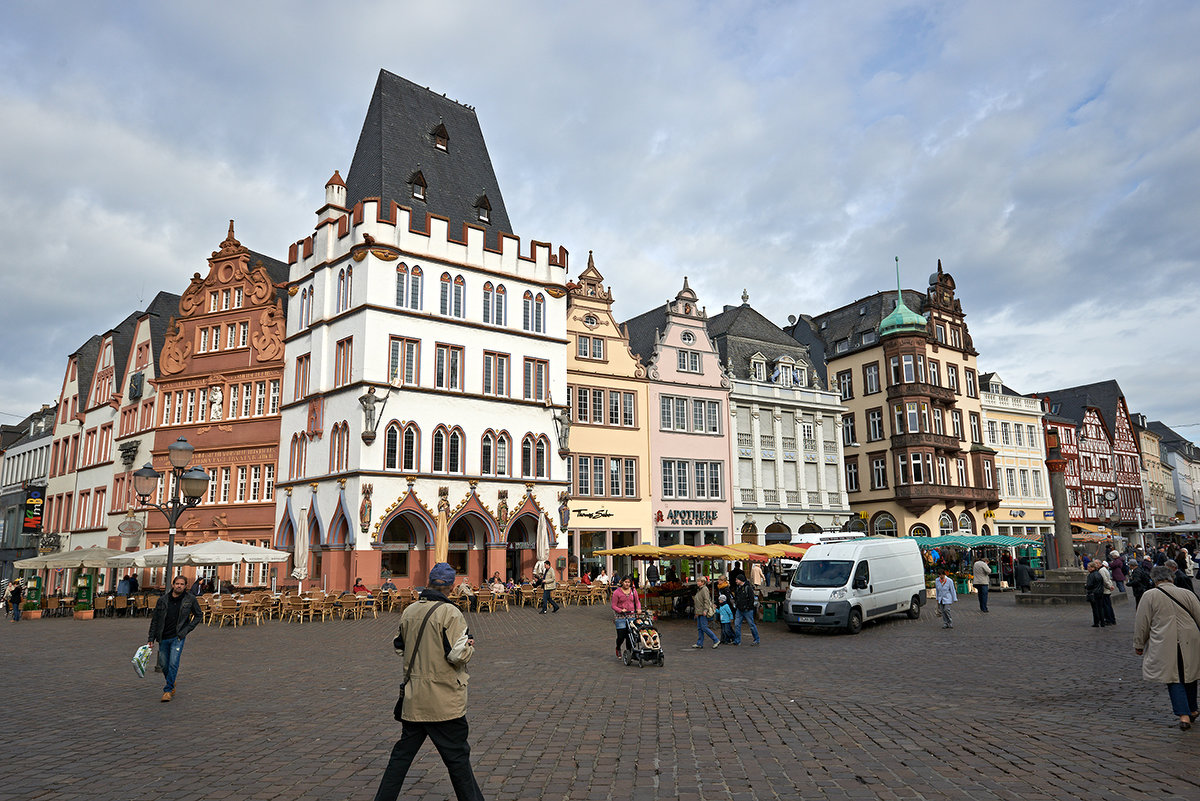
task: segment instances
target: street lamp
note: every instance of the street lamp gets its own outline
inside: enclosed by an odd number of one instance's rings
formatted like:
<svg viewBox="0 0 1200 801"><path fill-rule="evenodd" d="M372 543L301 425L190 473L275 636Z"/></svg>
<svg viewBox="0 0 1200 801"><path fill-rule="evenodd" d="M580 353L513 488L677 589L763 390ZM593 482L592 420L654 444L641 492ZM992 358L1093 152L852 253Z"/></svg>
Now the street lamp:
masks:
<svg viewBox="0 0 1200 801"><path fill-rule="evenodd" d="M209 480L208 474L198 467L187 469L194 452L194 447L181 437L167 448L167 453L174 479L171 486L171 495L164 506L154 503L149 499L157 493L159 480L163 477L149 463L132 474L134 491L141 503L157 509L166 516L169 526L168 549L164 582L169 588L172 577L174 548L177 522L184 510L197 506L207 491Z"/></svg>

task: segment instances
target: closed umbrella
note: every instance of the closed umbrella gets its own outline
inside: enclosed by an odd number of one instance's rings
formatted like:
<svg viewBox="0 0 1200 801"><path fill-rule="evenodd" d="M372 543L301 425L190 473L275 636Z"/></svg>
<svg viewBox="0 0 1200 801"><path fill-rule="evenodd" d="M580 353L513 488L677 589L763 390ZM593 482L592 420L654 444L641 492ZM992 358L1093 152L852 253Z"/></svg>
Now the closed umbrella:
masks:
<svg viewBox="0 0 1200 801"><path fill-rule="evenodd" d="M291 573L292 577L297 578L301 583L308 575L308 547L304 537L298 533L294 538L294 544L293 561L294 567Z"/></svg>
<svg viewBox="0 0 1200 801"><path fill-rule="evenodd" d="M536 544L536 549L537 559L539 563L543 563L549 558L549 535L547 518L545 514L539 514Z"/></svg>

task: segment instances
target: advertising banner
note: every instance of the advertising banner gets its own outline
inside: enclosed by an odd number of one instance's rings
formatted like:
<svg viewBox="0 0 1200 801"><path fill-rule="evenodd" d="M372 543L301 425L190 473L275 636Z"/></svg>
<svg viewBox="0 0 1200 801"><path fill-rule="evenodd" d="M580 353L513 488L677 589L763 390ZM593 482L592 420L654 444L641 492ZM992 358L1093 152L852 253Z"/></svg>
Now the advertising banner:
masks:
<svg viewBox="0 0 1200 801"><path fill-rule="evenodd" d="M41 533L45 490L41 488L32 488L27 490L22 530L23 534L36 534Z"/></svg>

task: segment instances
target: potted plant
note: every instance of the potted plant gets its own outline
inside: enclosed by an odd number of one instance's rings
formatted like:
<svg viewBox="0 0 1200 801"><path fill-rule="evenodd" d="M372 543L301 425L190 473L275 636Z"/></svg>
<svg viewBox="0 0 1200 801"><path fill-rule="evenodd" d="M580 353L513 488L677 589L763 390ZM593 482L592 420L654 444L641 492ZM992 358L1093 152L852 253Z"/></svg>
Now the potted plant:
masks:
<svg viewBox="0 0 1200 801"><path fill-rule="evenodd" d="M93 619L94 611L90 603L86 601L80 601L75 604L73 615L76 620L86 620Z"/></svg>
<svg viewBox="0 0 1200 801"><path fill-rule="evenodd" d="M28 619L39 619L42 615L38 602L34 601L26 601L22 603L22 617Z"/></svg>

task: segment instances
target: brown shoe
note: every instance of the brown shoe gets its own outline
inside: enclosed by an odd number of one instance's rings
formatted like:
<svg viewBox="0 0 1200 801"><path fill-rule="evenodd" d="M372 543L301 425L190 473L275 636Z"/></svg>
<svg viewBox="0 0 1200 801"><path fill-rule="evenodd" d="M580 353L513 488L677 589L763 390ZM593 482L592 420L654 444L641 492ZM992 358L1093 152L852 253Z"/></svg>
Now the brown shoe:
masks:
<svg viewBox="0 0 1200 801"><path fill-rule="evenodd" d="M164 692L160 702L169 702L172 700L173 694L172 692Z"/></svg>

